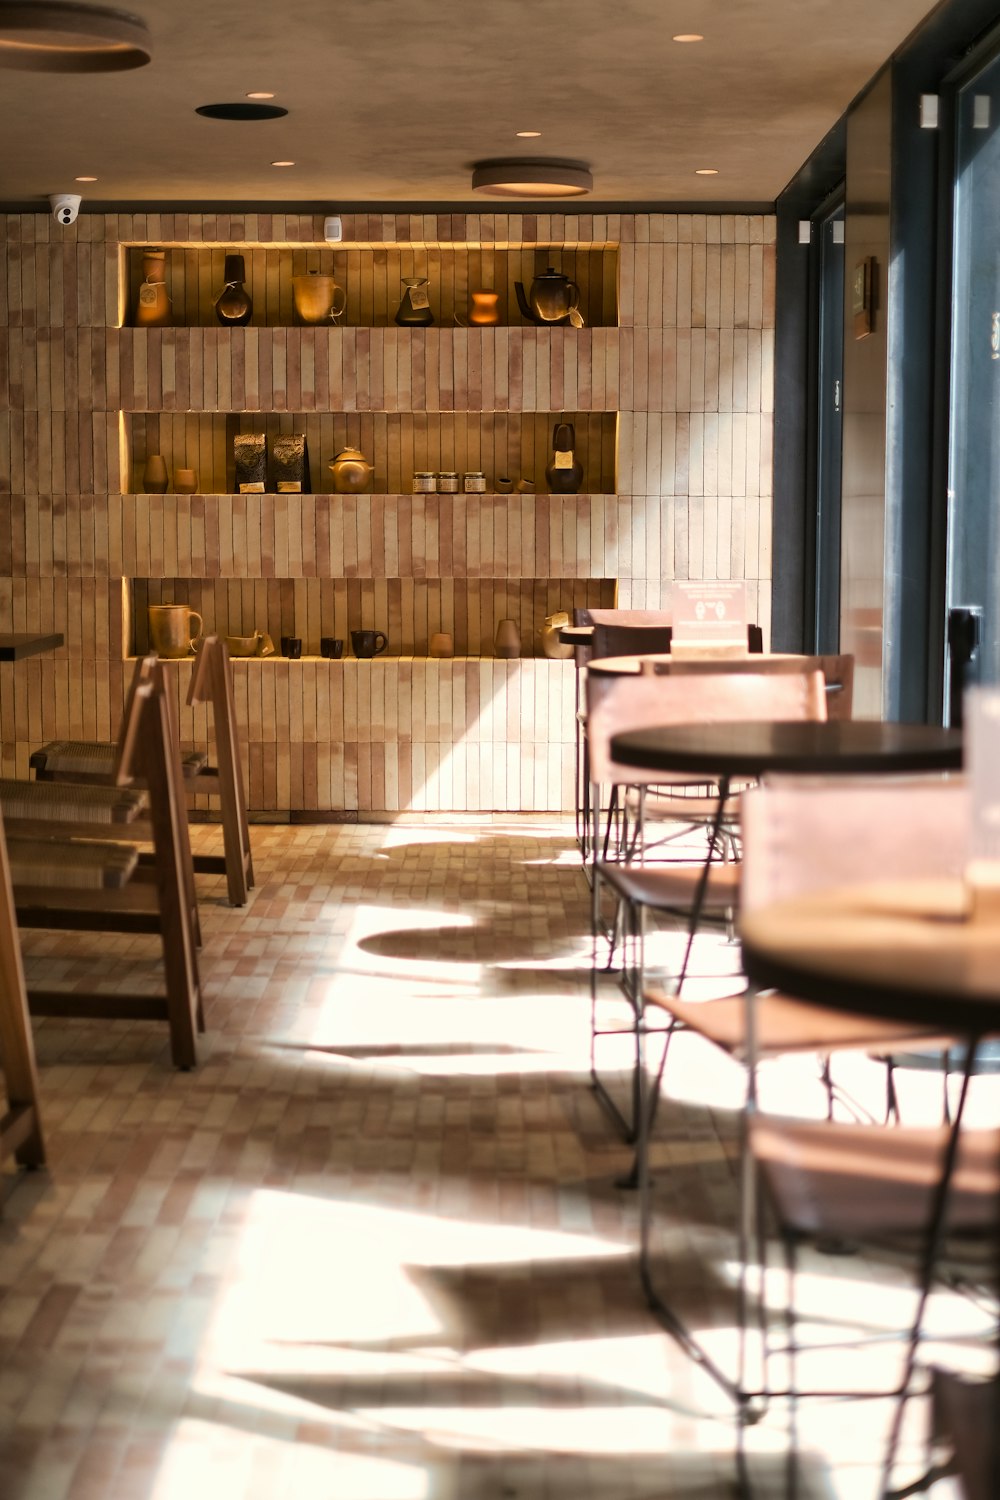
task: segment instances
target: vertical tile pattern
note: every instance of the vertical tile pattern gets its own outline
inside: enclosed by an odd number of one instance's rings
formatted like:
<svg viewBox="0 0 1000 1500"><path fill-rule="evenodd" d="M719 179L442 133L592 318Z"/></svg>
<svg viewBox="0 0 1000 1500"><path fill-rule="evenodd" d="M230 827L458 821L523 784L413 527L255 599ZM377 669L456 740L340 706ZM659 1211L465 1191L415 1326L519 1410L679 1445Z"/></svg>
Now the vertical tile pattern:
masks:
<svg viewBox="0 0 1000 1500"><path fill-rule="evenodd" d="M599 603L651 608L665 603L673 577L744 577L757 588L756 615L767 628L769 611L774 221L735 215L347 215L343 248L325 247L318 216L222 213L87 215L55 238L48 215L0 215L0 492L0 629L61 629L67 646L48 657L0 666L0 763L23 775L31 748L52 735L112 736L149 601L184 599L224 633L300 634L311 657L323 635L371 625L389 634L391 655L376 662L240 662L237 699L247 736L249 804L260 811L553 810L571 803L572 667L536 658L538 626L551 610ZM239 430L307 435L313 495L233 495L232 439ZM513 288L551 263L579 282L585 329L537 328L521 318ZM451 497L408 494L417 467L529 477L540 493ZM145 245L165 245L174 327L130 328ZM349 295L338 327L301 327L292 302L291 277L313 271L333 273ZM212 306L227 249L244 253L256 317L244 331L215 327ZM587 491L571 498L541 494L555 420L574 421ZM357 445L375 462L374 494L333 496L327 462L345 444ZM402 275L429 275L436 325L424 331L393 325ZM198 470L199 495L139 494L147 455ZM465 328L471 289L497 289L501 327ZM514 664L491 658L497 619L517 620L527 658ZM436 630L453 634L457 658L430 662L422 655ZM208 725L182 711L185 738L203 740Z"/></svg>

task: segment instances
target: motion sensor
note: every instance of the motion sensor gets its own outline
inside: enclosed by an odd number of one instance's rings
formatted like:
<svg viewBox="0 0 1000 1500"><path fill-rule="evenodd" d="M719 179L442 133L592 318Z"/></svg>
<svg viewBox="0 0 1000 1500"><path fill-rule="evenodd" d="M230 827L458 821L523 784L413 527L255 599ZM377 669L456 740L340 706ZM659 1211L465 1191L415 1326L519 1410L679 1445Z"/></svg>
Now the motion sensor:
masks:
<svg viewBox="0 0 1000 1500"><path fill-rule="evenodd" d="M80 195L69 193L59 193L49 195L49 199L55 221L60 224L66 226L73 224L77 219L82 199Z"/></svg>

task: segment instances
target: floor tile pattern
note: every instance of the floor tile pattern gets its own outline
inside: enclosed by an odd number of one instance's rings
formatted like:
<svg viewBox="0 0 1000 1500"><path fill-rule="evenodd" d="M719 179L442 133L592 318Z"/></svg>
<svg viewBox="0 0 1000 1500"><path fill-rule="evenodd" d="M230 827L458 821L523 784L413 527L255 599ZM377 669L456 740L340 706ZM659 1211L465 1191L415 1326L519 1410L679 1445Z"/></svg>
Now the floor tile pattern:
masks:
<svg viewBox="0 0 1000 1500"><path fill-rule="evenodd" d="M229 909L219 880L202 883L207 1031L196 1071L173 1071L163 1029L150 1023L36 1022L51 1170L0 1178L0 1495L5 1500L644 1500L732 1495L734 1429L728 1403L651 1319L636 1281L634 1197L615 1186L629 1159L587 1088L588 893L565 825L508 824L254 828L258 885L246 910ZM734 1070L678 1043L656 1153L660 1271L719 1359L733 1357ZM881 1403L822 1404L803 1422L806 1494L860 1500L872 1494L887 1410ZM909 1307L900 1266L866 1257L809 1259L802 1287L808 1313L881 1332ZM110 984L159 984L151 940L26 934L29 977L68 983L100 963ZM775 1409L748 1437L759 1495L780 1494L785 1415ZM975 1366L986 1313L970 1298L951 1296L938 1316ZM731 971L736 953L720 937L702 951L703 967ZM194 842L208 848L216 831L201 828ZM891 1353L865 1359L876 1376ZM788 1097L802 1079L779 1074Z"/></svg>

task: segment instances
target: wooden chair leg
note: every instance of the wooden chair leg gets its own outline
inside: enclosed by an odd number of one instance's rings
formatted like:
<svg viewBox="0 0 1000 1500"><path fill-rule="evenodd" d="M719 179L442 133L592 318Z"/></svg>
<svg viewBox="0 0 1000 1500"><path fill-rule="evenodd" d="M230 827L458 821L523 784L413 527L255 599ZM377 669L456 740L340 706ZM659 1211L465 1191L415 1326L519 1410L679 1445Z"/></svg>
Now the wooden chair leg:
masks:
<svg viewBox="0 0 1000 1500"><path fill-rule="evenodd" d="M196 950L196 937L190 919L190 895L186 878L184 851L189 850L186 808L174 789L179 787L179 775L171 786L170 768L164 764L162 748L157 754L157 746L177 744L166 694L161 692L154 700L151 709L162 717L158 727L151 713L146 716L144 725L149 749L145 759L157 856L155 872L160 916L172 1058L177 1068L191 1068L196 1062L195 1029L203 1029L203 1008Z"/></svg>
<svg viewBox="0 0 1000 1500"><path fill-rule="evenodd" d="M46 1158L40 1118L37 1068L26 998L25 985L5 838L0 827L0 1048L9 1109L0 1121L0 1151L3 1155L12 1154L21 1165L34 1168L44 1165Z"/></svg>

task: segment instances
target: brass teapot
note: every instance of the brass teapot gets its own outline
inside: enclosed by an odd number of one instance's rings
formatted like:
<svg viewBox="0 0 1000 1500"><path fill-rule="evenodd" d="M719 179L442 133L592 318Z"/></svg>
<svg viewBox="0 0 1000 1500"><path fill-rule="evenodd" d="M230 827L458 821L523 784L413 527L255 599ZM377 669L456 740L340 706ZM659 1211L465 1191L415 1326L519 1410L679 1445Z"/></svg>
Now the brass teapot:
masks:
<svg viewBox="0 0 1000 1500"><path fill-rule="evenodd" d="M332 473L334 488L337 493L356 493L365 489L373 475L373 466L367 462L360 450L352 447L346 447L340 451L328 465Z"/></svg>
<svg viewBox="0 0 1000 1500"><path fill-rule="evenodd" d="M582 327L584 321L579 309L580 289L577 283L552 267L548 267L545 272L534 277L526 297L523 283L515 281L515 289L519 306L523 316L536 324L550 324L568 321L575 327Z"/></svg>

